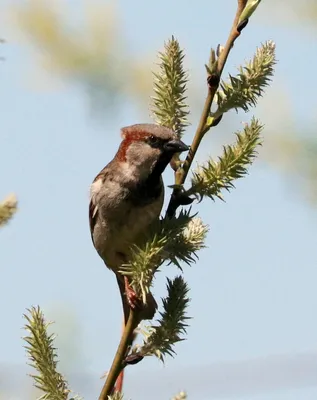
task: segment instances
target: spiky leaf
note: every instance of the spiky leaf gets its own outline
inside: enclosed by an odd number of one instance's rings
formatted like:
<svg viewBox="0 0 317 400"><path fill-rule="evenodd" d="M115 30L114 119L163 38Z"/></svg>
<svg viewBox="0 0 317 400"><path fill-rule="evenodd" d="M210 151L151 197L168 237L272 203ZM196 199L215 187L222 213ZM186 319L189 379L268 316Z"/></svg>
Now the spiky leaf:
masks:
<svg viewBox="0 0 317 400"><path fill-rule="evenodd" d="M122 266L121 271L123 274L129 276L132 285L136 291L142 298L145 303L147 296L150 289L154 275L164 261L169 261L181 268L180 261L189 264L194 261L194 257L199 249L204 248L204 240L208 229L199 218L189 215L190 211L181 211L178 216L170 219L168 218L158 221L151 228L145 237L143 245L139 246L134 246L131 250L131 257L130 262Z"/></svg>
<svg viewBox="0 0 317 400"><path fill-rule="evenodd" d="M163 52L159 53L159 72L154 74L154 95L152 98L152 114L157 124L171 128L181 137L188 122L187 117L189 113L186 101L186 86L188 78L183 66L184 54L178 42L172 35L172 39L167 41Z"/></svg>
<svg viewBox="0 0 317 400"><path fill-rule="evenodd" d="M160 312L160 318L157 325L150 326L148 332L146 335L144 343L141 347L136 346L134 349L135 352L144 356L155 355L163 361L166 355L174 356L175 352L174 347L176 343L185 339L181 336L186 333L187 323L189 317L186 316L186 311L190 300L188 296L189 289L187 284L181 276L178 276L172 280L167 278L167 297L162 299L163 305L163 311Z"/></svg>
<svg viewBox="0 0 317 400"><path fill-rule="evenodd" d="M274 71L274 66L276 62L275 53L275 45L273 41L268 41L257 49L253 59L244 66L239 68L239 73L236 77L229 75L229 82L222 81L216 96L218 107L215 113L211 114L215 119L224 113L232 109L238 110L240 108L247 112L249 108L256 105L258 99L263 93L265 87L269 85L272 76Z"/></svg>
<svg viewBox="0 0 317 400"><path fill-rule="evenodd" d="M257 147L263 144L260 135L263 127L257 119L253 118L250 124L246 124L243 131L236 134L236 144L224 146L222 155L216 160L211 159L204 164L199 166L194 172L192 178L192 187L188 190L188 194L198 194L202 198L206 196L214 200L215 196L223 200L222 191L234 188L234 181L246 175L248 167L253 161L257 154Z"/></svg>
<svg viewBox="0 0 317 400"><path fill-rule="evenodd" d="M7 224L11 219L16 212L17 210L17 200L15 196L16 195L11 194L2 202L0 204L0 226Z"/></svg>
<svg viewBox="0 0 317 400"><path fill-rule="evenodd" d="M27 352L32 366L38 373L30 375L34 381L34 385L44 393L40 398L40 400L67 400L70 392L68 385L64 377L57 370L57 357L56 350L54 346L55 335L49 334L47 330L50 323L48 323L44 320L44 316L39 307L32 307L24 317L27 322L24 329L28 332L28 336L24 337L26 344L25 348ZM74 399L79 397L75 396Z"/></svg>

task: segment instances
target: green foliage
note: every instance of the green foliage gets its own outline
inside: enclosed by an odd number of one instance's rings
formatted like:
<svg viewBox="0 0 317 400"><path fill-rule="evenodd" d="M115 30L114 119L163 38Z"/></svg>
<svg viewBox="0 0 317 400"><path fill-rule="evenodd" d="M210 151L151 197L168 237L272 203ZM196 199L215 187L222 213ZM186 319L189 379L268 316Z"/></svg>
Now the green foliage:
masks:
<svg viewBox="0 0 317 400"><path fill-rule="evenodd" d="M171 219L167 218L159 221L153 225L145 240L144 245L139 247L135 245L132 249L132 254L130 263L123 266L121 272L125 275L129 276L131 282L137 293L141 295L144 303L146 302L146 296L149 291L155 273L164 261L169 261L180 267L180 260L188 264L194 261L194 257L197 251L204 246L204 240L207 232L207 228L200 219L194 216L190 216L190 211L181 211L178 216Z"/></svg>
<svg viewBox="0 0 317 400"><path fill-rule="evenodd" d="M187 395L186 393L182 391L172 398L172 400L185 400L187 399Z"/></svg>
<svg viewBox="0 0 317 400"><path fill-rule="evenodd" d="M165 247L165 251L168 255L168 259L174 264L181 269L180 261L184 262L188 265L193 262L197 259L197 251L205 247L204 242L208 231L208 227L203 224L202 220L198 217L192 216L186 225L182 230L180 234L174 235L167 243ZM181 212L180 216L185 214Z"/></svg>
<svg viewBox="0 0 317 400"><path fill-rule="evenodd" d="M239 68L239 73L236 78L230 75L230 82L228 83L221 81L220 88L217 93L217 99L218 109L211 115L215 118L232 109L238 110L240 108L247 112L251 106L255 106L259 97L262 96L264 88L269 84L274 71L274 66L276 62L275 53L275 45L272 41L268 41L257 49L253 59L246 64L246 66Z"/></svg>
<svg viewBox="0 0 317 400"><path fill-rule="evenodd" d="M155 355L163 361L164 361L164 356L168 355L173 356L175 353L173 346L178 342L185 339L181 336L186 333L187 321L189 319L186 315L186 311L189 301L188 293L189 289L187 283L183 280L182 276L178 276L172 280L167 279L167 297L162 299L163 309L160 313L161 318L158 321L158 325L150 327L147 332L143 331L145 338L144 344L140 347L136 346L134 352L143 356Z"/></svg>
<svg viewBox="0 0 317 400"><path fill-rule="evenodd" d="M6 224L10 221L17 210L17 200L14 194L9 195L4 201L0 203L0 226L2 226Z"/></svg>
<svg viewBox="0 0 317 400"><path fill-rule="evenodd" d="M165 236L154 235L151 239L147 241L143 247L134 246L131 250L131 261L127 264L123 265L120 271L123 274L129 277L131 284L135 289L137 294L141 296L144 303L146 303L146 298L150 288L155 271L158 269L162 262L162 253L167 241L167 237Z"/></svg>
<svg viewBox="0 0 317 400"><path fill-rule="evenodd" d="M214 200L215 196L223 200L222 192L224 189L228 191L234 187L234 180L241 178L247 174L247 168L253 161L257 154L257 147L262 144L262 140L260 136L263 127L257 119L253 118L250 124L246 124L243 131L236 134L236 144L224 146L222 155L216 161L211 159L206 163L200 166L193 172L192 181L192 187L188 190L188 194L197 194L202 198L206 196Z"/></svg>
<svg viewBox="0 0 317 400"><path fill-rule="evenodd" d="M28 332L28 336L24 337L24 341L28 344L25 347L31 362L31 366L36 369L38 373L35 375L31 375L37 388L45 393L39 398L42 400L67 400L70 392L66 381L62 375L57 370L57 357L56 350L54 346L54 334L49 335L47 329L50 323L45 322L43 314L39 307L33 307L28 310L28 315L23 315L27 322L24 329Z"/></svg>
<svg viewBox="0 0 317 400"><path fill-rule="evenodd" d="M178 41L173 37L166 43L164 52L159 53L160 62L159 65L160 70L159 73L154 73L154 89L155 95L152 99L153 103L152 112L157 124L172 128L180 138L188 124L187 117L189 113L186 101L186 86L188 79L187 73L184 71L183 64L184 54L179 45Z"/></svg>

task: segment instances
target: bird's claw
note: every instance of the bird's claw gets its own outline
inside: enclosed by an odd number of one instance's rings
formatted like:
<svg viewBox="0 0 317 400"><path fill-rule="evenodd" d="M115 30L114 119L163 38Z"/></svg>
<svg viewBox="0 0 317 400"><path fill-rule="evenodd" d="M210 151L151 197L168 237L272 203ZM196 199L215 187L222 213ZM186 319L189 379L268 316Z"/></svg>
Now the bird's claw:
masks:
<svg viewBox="0 0 317 400"><path fill-rule="evenodd" d="M131 286L129 282L127 277L124 277L125 287L125 292L127 299L128 302L131 309L140 308L141 306L141 302L134 290Z"/></svg>

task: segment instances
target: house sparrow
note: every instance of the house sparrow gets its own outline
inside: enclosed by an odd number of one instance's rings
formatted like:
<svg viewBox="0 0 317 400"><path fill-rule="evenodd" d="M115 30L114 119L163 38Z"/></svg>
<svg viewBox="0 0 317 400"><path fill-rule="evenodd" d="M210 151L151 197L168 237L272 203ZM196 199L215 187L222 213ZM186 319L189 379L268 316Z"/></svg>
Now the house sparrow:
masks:
<svg viewBox="0 0 317 400"><path fill-rule="evenodd" d="M162 174L175 153L179 153L189 149L177 136L171 129L153 124L135 124L121 129L122 141L114 158L96 177L91 186L89 211L90 227L93 244L98 253L105 263L116 275L122 299L125 322L126 324L129 315L130 307L141 307L140 319L152 319L158 306L150 292L146 304L141 306L128 280L119 271L122 265L129 262L131 246L135 244L140 245L140 238L152 223L159 218L163 204L164 196L164 189Z"/></svg>

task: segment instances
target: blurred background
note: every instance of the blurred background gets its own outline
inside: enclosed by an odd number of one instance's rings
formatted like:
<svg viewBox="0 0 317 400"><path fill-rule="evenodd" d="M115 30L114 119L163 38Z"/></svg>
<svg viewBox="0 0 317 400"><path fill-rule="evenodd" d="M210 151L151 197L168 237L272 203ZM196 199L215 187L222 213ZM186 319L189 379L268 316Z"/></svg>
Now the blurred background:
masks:
<svg viewBox="0 0 317 400"><path fill-rule="evenodd" d="M175 35L186 52L185 66L190 74L189 97L191 124L184 139L190 144L206 94L204 63L208 60L210 48L225 43L236 8L236 0L183 2L175 1L19 0L0 0L0 35L6 42L0 46L1 146L0 199L13 190L19 198L19 211L10 224L0 231L0 303L1 321L0 362L0 399L34 399L37 394L32 387L23 346L23 312L32 305L41 305L47 319L55 321L52 329L57 335L61 370L67 377L72 389L88 399L97 398L103 382L101 378L110 366L121 332L121 304L114 277L104 266L92 247L88 225L88 200L89 186L94 177L113 156L118 146L120 127L139 122L151 122L148 106L152 84L151 74L165 40ZM191 288L190 323L187 340L176 346L177 357L167 360L165 366L152 358L127 369L125 391L127 399L168 399L181 390L187 391L190 400L227 399L258 400L315 400L317 396L317 214L317 141L316 132L317 6L315 0L279 2L264 0L232 50L226 71L234 74L237 66L253 56L257 46L270 38L276 42L278 64L273 82L256 109L247 114L228 113L221 123L208 134L197 159L203 161L207 156L220 154L222 145L234 141L233 133L254 114L265 124L264 145L247 178L238 182L234 191L225 194L226 203L206 201L192 206L210 226L206 249L200 253L199 263L183 272ZM154 294L158 300L165 292L165 275L174 276L178 271L166 266L155 282ZM169 171L164 178L167 185L174 182Z"/></svg>

